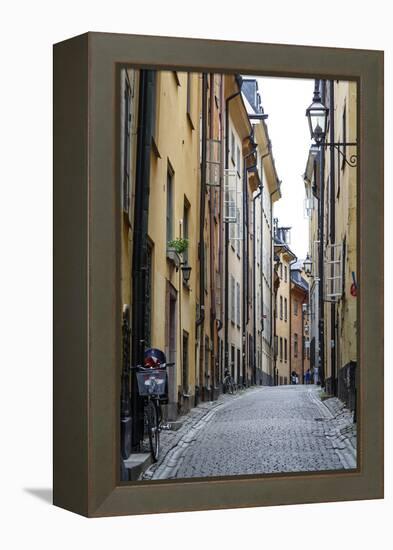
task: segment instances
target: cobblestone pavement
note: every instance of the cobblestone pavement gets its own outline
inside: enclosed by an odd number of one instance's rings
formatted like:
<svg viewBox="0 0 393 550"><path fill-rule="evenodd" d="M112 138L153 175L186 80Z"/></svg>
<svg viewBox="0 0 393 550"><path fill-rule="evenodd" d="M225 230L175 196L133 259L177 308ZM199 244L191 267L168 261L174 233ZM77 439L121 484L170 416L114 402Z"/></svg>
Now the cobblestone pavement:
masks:
<svg viewBox="0 0 393 550"><path fill-rule="evenodd" d="M356 467L356 433L351 427L352 417L337 400L320 401L318 387L300 386L258 387L246 391L239 396L223 396L218 402L202 404L190 412L179 432L162 432L162 458L144 474L143 479L160 479L240 475L267 473L331 470Z"/></svg>

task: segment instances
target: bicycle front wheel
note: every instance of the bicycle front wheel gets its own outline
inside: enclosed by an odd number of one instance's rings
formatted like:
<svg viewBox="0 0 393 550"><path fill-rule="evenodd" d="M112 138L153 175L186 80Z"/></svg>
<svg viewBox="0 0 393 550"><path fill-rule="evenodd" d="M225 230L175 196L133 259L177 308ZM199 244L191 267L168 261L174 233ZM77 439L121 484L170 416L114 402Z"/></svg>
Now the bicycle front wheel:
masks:
<svg viewBox="0 0 393 550"><path fill-rule="evenodd" d="M145 409L145 416L147 428L150 449L153 461L156 462L159 456L159 420L158 407L156 403L152 401L149 401Z"/></svg>

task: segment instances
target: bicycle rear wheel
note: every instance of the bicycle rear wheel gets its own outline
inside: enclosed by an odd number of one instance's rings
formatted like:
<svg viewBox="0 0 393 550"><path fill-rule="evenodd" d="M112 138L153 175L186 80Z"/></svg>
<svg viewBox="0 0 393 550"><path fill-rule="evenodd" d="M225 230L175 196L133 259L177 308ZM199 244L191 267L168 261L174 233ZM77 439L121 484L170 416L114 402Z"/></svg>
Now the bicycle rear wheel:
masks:
<svg viewBox="0 0 393 550"><path fill-rule="evenodd" d="M159 456L159 420L158 407L156 403L150 400L149 401L145 408L145 420L147 428L150 449L153 461L156 462Z"/></svg>

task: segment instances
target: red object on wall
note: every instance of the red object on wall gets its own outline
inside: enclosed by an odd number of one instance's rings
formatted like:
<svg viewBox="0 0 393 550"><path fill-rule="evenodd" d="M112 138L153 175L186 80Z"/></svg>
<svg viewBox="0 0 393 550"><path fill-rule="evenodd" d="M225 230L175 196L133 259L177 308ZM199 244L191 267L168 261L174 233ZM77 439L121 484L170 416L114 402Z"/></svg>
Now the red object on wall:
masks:
<svg viewBox="0 0 393 550"><path fill-rule="evenodd" d="M357 295L357 287L355 283L352 283L350 288L350 292L353 297L356 297Z"/></svg>

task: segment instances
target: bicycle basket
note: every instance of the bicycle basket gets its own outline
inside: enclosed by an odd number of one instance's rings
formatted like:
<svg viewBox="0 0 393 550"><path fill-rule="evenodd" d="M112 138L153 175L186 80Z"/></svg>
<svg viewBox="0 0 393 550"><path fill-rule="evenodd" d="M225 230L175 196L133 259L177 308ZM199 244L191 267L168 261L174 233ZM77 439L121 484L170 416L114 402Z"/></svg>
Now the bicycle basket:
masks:
<svg viewBox="0 0 393 550"><path fill-rule="evenodd" d="M166 394L166 371L162 370L152 370L149 372L136 372L137 378L139 395L143 396L154 395L158 395L160 396Z"/></svg>

